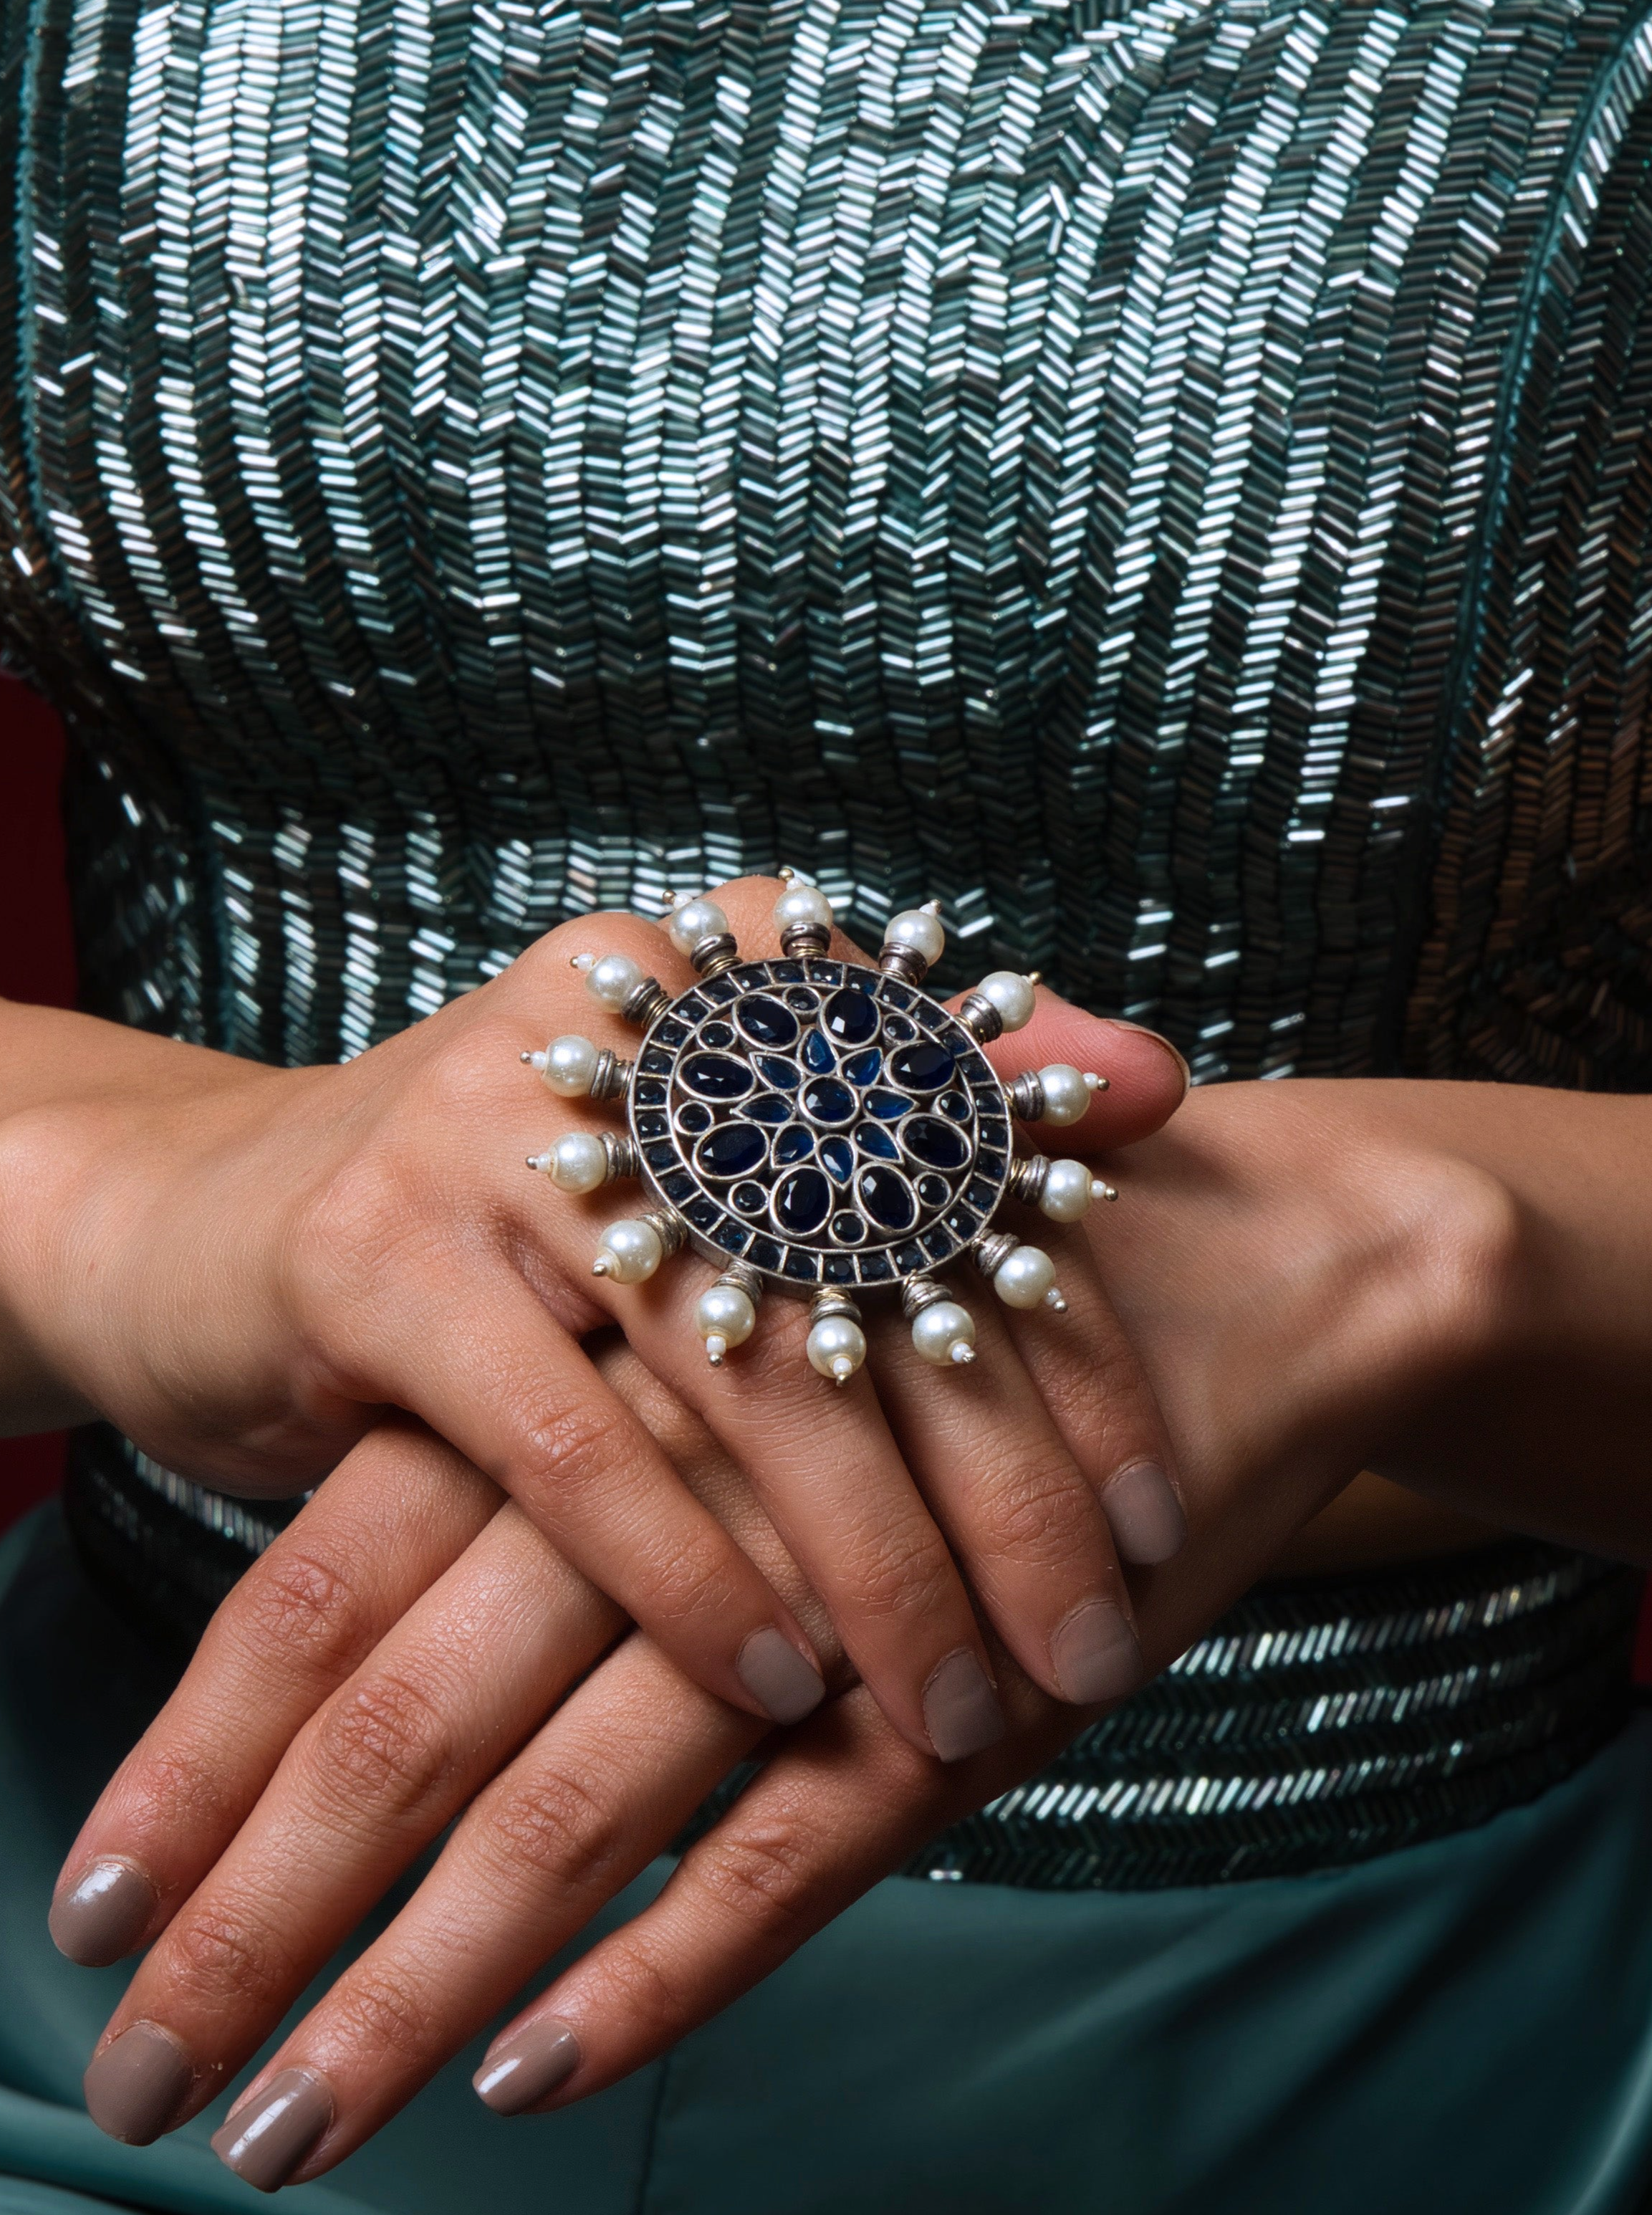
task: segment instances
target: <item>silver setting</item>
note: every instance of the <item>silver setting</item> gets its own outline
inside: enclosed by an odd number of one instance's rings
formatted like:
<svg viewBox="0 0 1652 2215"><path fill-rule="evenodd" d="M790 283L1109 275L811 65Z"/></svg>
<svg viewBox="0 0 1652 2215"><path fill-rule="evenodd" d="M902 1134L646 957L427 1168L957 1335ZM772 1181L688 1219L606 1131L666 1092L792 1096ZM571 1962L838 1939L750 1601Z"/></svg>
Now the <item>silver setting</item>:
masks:
<svg viewBox="0 0 1652 2215"><path fill-rule="evenodd" d="M1022 1242L1013 1233L1006 1231L987 1231L979 1236L971 1249L971 1256L982 1275L990 1280L1010 1255Z"/></svg>
<svg viewBox="0 0 1652 2215"><path fill-rule="evenodd" d="M598 1134L608 1162L607 1181L640 1177L642 1164L634 1141L628 1132L616 1133L605 1130Z"/></svg>
<svg viewBox="0 0 1652 2215"><path fill-rule="evenodd" d="M1006 1089L1012 1114L1019 1120L1036 1121L1043 1119L1046 1102L1043 1089L1036 1072L1028 1071L1014 1078Z"/></svg>
<svg viewBox="0 0 1652 2215"><path fill-rule="evenodd" d="M1031 1206L1037 1206L1042 1196L1050 1168L1050 1160L1041 1153L1025 1157L1018 1157L1013 1161L1006 1190L1010 1197Z"/></svg>
<svg viewBox="0 0 1652 2215"><path fill-rule="evenodd" d="M647 1031L671 1003L671 996L654 977L645 977L632 991L620 1009L621 1019Z"/></svg>
<svg viewBox="0 0 1652 2215"><path fill-rule="evenodd" d="M731 933L720 933L702 939L694 945L689 957L691 964L701 979L709 980L739 965L741 959L736 940Z"/></svg>
<svg viewBox="0 0 1652 2215"><path fill-rule="evenodd" d="M635 1061L615 1055L611 1049L605 1048L600 1052L587 1097L595 1101L620 1099L627 1095L636 1066Z"/></svg>
<svg viewBox="0 0 1652 2215"><path fill-rule="evenodd" d="M949 1299L952 1296L931 1277L920 1275L907 1279L902 1285L902 1313L909 1322L924 1310L939 1301Z"/></svg>
<svg viewBox="0 0 1652 2215"><path fill-rule="evenodd" d="M1000 1012L992 1001L978 991L971 991L964 998L958 1010L958 1019L983 1046L992 1043L1003 1034L1003 1021Z"/></svg>
<svg viewBox="0 0 1652 2215"><path fill-rule="evenodd" d="M815 923L795 923L786 927L780 934L781 953L790 960L801 960L809 955L825 955L830 944L830 930L825 926Z"/></svg>
<svg viewBox="0 0 1652 2215"><path fill-rule="evenodd" d="M855 1301L840 1290L831 1288L815 1292L811 1304L810 1327L822 1321L835 1317L841 1317L859 1324L862 1320L861 1311Z"/></svg>

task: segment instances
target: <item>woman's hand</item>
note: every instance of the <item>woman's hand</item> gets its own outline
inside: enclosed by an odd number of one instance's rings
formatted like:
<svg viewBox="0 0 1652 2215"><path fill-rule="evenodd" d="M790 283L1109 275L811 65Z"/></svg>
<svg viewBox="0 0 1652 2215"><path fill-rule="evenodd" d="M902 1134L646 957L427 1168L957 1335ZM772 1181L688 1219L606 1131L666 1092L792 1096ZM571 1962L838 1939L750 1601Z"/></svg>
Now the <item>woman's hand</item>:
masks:
<svg viewBox="0 0 1652 2215"><path fill-rule="evenodd" d="M1004 1728L960 1562L1006 1646L1045 1691L1076 1702L1126 1688L1140 1668L1103 1496L1127 1554L1155 1557L1181 1530L1162 1425L1076 1236L1056 1230L1072 1315L1061 1325L977 1303L980 1359L965 1377L937 1375L896 1331L870 1371L834 1393L803 1359L804 1305L771 1299L756 1338L720 1371L707 1366L691 1314L710 1273L691 1259L637 1286L592 1277L596 1226L615 1203L567 1199L521 1167L577 1120L521 1066L523 1052L576 1027L621 1052L636 1040L581 990L572 954L623 951L677 991L693 977L664 932L634 917L608 916L557 930L490 985L343 1067L274 1072L36 1010L87 1058L78 1092L32 1110L17 1102L0 1132L0 1299L17 1404L106 1414L165 1466L229 1488L291 1492L329 1470L388 1405L411 1410L510 1493L560 1551L711 1693L763 1721L795 1721L822 1697L815 1654L797 1620L581 1351L581 1338L611 1320L745 1471L878 1702L915 1746L961 1758ZM1080 1021L1112 1083L1075 1134L1082 1145L1125 1142L1160 1124L1180 1101L1184 1073L1164 1042L1125 1026L1097 1026L1051 1003L999 1059L1006 1072L1062 1057L1063 1026ZM773 943L773 884L743 884L722 896L748 948ZM1051 1332L1072 1341L1044 1396L1027 1363Z"/></svg>

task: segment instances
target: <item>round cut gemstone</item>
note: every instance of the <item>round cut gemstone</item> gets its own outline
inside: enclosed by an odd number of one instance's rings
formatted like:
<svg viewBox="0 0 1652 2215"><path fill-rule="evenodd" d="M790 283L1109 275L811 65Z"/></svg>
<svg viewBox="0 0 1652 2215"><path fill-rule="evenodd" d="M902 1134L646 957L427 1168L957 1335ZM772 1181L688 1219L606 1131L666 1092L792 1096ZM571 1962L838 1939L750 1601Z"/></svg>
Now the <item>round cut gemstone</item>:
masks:
<svg viewBox="0 0 1652 2215"><path fill-rule="evenodd" d="M833 1039L841 1046L866 1046L877 1036L880 1022L879 1009L866 991L847 987L833 994L826 1003L823 1019Z"/></svg>
<svg viewBox="0 0 1652 2215"><path fill-rule="evenodd" d="M843 1210L833 1216L830 1227L833 1238L839 1245L852 1246L863 1242L867 1234L867 1225L864 1218L852 1210Z"/></svg>
<svg viewBox="0 0 1652 2215"><path fill-rule="evenodd" d="M802 1094L802 1103L805 1113L816 1121L829 1125L841 1125L848 1121L858 1112L856 1096L848 1086L832 1077L820 1077L806 1084Z"/></svg>

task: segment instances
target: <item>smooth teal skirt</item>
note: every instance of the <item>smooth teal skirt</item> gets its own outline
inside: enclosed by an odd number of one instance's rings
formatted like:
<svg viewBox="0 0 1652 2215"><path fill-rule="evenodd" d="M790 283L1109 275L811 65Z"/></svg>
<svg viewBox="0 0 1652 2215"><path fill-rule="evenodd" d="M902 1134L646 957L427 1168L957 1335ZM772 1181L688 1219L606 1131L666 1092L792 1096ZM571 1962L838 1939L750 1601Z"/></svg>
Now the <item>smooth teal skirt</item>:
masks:
<svg viewBox="0 0 1652 2215"><path fill-rule="evenodd" d="M469 2091L481 2040L333 2178L290 2194L296 2209L406 2215L1624 2215L1645 2205L1652 2161L1652 1718L1643 1714L1564 1785L1477 1830L1322 1875L1148 1893L1060 1893L890 1880L733 2009L636 2078L555 2117L499 2121ZM80 2071L126 1972L73 1969L52 1949L44 1919L53 1875L97 1789L166 1691L168 1673L85 1588L50 1509L0 1545L0 2215L117 2207L217 2212L266 2204L220 2167L206 2144L229 2096L162 2144L138 2151L104 2139L81 2108ZM664 1879L660 1863L617 1905L623 1916Z"/></svg>

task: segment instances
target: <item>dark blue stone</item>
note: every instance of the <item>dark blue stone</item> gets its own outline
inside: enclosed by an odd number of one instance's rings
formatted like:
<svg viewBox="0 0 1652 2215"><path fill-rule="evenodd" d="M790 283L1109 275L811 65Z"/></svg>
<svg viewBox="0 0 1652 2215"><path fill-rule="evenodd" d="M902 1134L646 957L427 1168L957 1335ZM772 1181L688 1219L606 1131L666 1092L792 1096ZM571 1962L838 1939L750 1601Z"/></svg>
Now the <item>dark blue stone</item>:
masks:
<svg viewBox="0 0 1652 2215"><path fill-rule="evenodd" d="M737 1255L750 1240L751 1234L745 1227L731 1220L725 1220L713 1234L715 1242L724 1249Z"/></svg>
<svg viewBox="0 0 1652 2215"><path fill-rule="evenodd" d="M750 1122L726 1123L702 1139L696 1150L695 1161L704 1173L718 1179L747 1176L766 1158L768 1143L763 1131Z"/></svg>
<svg viewBox="0 0 1652 2215"><path fill-rule="evenodd" d="M847 1138L835 1136L823 1139L819 1148L819 1157L830 1175L841 1184L847 1183L853 1173L855 1156Z"/></svg>
<svg viewBox="0 0 1652 2215"><path fill-rule="evenodd" d="M644 1146L644 1157L651 1169L658 1173L666 1173L676 1168L677 1158L676 1148L667 1140Z"/></svg>
<svg viewBox="0 0 1652 2215"><path fill-rule="evenodd" d="M832 1218L830 1229L834 1239L841 1246L854 1246L863 1243L867 1234L867 1226L864 1218L854 1211L841 1211Z"/></svg>
<svg viewBox="0 0 1652 2215"><path fill-rule="evenodd" d="M756 1058L756 1066L766 1083L782 1090L795 1089L800 1080L801 1073L796 1063L779 1055L760 1054Z"/></svg>
<svg viewBox="0 0 1652 2215"><path fill-rule="evenodd" d="M688 1056L682 1065L681 1077L687 1089L707 1098L722 1101L738 1099L752 1089L753 1075L747 1065L726 1056L708 1052L699 1052Z"/></svg>
<svg viewBox="0 0 1652 2215"><path fill-rule="evenodd" d="M798 1025L795 1016L777 1000L766 995L754 994L741 1000L735 1012L742 1030L760 1045L776 1047L788 1046L797 1039Z"/></svg>
<svg viewBox="0 0 1652 2215"><path fill-rule="evenodd" d="M688 1221L697 1228L709 1231L722 1219L721 1212L714 1203L704 1198L697 1198L684 1201L682 1211Z"/></svg>
<svg viewBox="0 0 1652 2215"><path fill-rule="evenodd" d="M858 1101L850 1088L833 1077L820 1077L806 1085L801 1096L805 1111L816 1121L831 1125L840 1125L849 1121L858 1112Z"/></svg>
<svg viewBox="0 0 1652 2215"><path fill-rule="evenodd" d="M701 1034L701 1043L708 1049L723 1050L733 1046L736 1041L734 1030L726 1023L720 1021L706 1024Z"/></svg>
<svg viewBox="0 0 1652 2215"><path fill-rule="evenodd" d="M911 1091L933 1093L953 1083L954 1065L952 1055L944 1047L932 1041L920 1040L890 1054L887 1069L891 1082Z"/></svg>
<svg viewBox="0 0 1652 2215"><path fill-rule="evenodd" d="M773 1125L785 1122L793 1113L792 1103L778 1094L768 1093L760 1095L742 1108L741 1114L766 1124Z"/></svg>
<svg viewBox="0 0 1652 2215"><path fill-rule="evenodd" d="M817 1169L810 1168L794 1171L778 1185L774 1200L774 1219L783 1232L793 1238L805 1237L817 1230L824 1222L831 1205L831 1190L826 1178Z"/></svg>
<svg viewBox="0 0 1652 2215"><path fill-rule="evenodd" d="M768 1193L763 1187L754 1182L746 1182L736 1186L731 1195L731 1204L740 1213L750 1216L760 1215L767 1209Z"/></svg>
<svg viewBox="0 0 1652 2215"><path fill-rule="evenodd" d="M828 1282L841 1284L852 1284L855 1280L856 1270L854 1258L847 1254L829 1254L823 1258L823 1274Z"/></svg>
<svg viewBox="0 0 1652 2215"><path fill-rule="evenodd" d="M866 1105L872 1114L883 1120L890 1121L897 1120L909 1111L914 1103L909 1098L884 1089L875 1089L867 1095Z"/></svg>
<svg viewBox="0 0 1652 2215"><path fill-rule="evenodd" d="M756 1267L771 1271L778 1270L781 1258L781 1249L777 1241L764 1235L755 1238L746 1258Z"/></svg>
<svg viewBox="0 0 1652 2215"><path fill-rule="evenodd" d="M713 1120L710 1109L697 1102L688 1102L679 1112L677 1121L681 1129L687 1135L696 1136L709 1129Z"/></svg>
<svg viewBox="0 0 1652 2215"><path fill-rule="evenodd" d="M863 1123L855 1132L857 1143L864 1152L889 1161L897 1161L900 1157L899 1150L891 1134L875 1125Z"/></svg>
<svg viewBox="0 0 1652 2215"><path fill-rule="evenodd" d="M843 1074L848 1081L859 1086L866 1086L875 1083L881 1071L882 1055L878 1047L864 1049L847 1057L843 1064Z"/></svg>
<svg viewBox="0 0 1652 2215"><path fill-rule="evenodd" d="M944 1178L933 1174L925 1174L918 1179L916 1187L920 1202L925 1208L933 1210L944 1207L951 1198L951 1187Z"/></svg>
<svg viewBox="0 0 1652 2215"><path fill-rule="evenodd" d="M794 1248L788 1253L785 1265L785 1274L789 1278L806 1281L817 1281L819 1267L819 1255L808 1249Z"/></svg>
<svg viewBox="0 0 1652 2215"><path fill-rule="evenodd" d="M903 1176L892 1169L873 1165L862 1169L856 1183L857 1198L866 1213L885 1230L898 1231L909 1228L916 1218L916 1202L911 1188Z"/></svg>
<svg viewBox="0 0 1652 2215"><path fill-rule="evenodd" d="M936 1104L939 1113L956 1123L965 1123L970 1119L971 1108L968 1096L961 1092L950 1091L942 1095Z"/></svg>
<svg viewBox="0 0 1652 2215"><path fill-rule="evenodd" d="M835 1066L835 1058L830 1043L821 1031L811 1028L805 1037L802 1048L802 1058L809 1070L819 1074L830 1072Z"/></svg>
<svg viewBox="0 0 1652 2215"><path fill-rule="evenodd" d="M964 1137L949 1123L932 1115L915 1115L903 1126L902 1136L909 1154L929 1169L956 1171L967 1164L970 1152Z"/></svg>
<svg viewBox="0 0 1652 2215"><path fill-rule="evenodd" d="M773 1151L774 1161L785 1166L803 1160L813 1150L815 1144L814 1134L802 1124L791 1124L779 1132L774 1139Z"/></svg>
<svg viewBox="0 0 1652 2215"><path fill-rule="evenodd" d="M834 994L826 1003L823 1019L826 1028L841 1046L865 1046L878 1035L881 1015L876 1004L866 992L849 988Z"/></svg>
<svg viewBox="0 0 1652 2215"><path fill-rule="evenodd" d="M895 1274L893 1266L887 1254L880 1250L872 1250L860 1257L860 1272L862 1280L867 1282L888 1280Z"/></svg>

